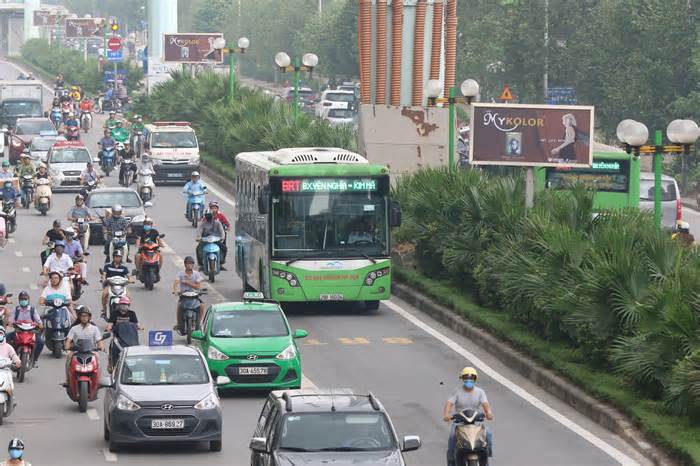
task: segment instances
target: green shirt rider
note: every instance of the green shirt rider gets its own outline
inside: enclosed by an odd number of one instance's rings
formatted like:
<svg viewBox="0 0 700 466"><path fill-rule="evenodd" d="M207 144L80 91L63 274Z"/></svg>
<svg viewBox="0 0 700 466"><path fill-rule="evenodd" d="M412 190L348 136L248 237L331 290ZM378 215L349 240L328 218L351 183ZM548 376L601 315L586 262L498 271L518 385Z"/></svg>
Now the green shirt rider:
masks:
<svg viewBox="0 0 700 466"><path fill-rule="evenodd" d="M30 158L28 154L23 153L20 157L20 162L16 168L16 175L20 178L26 175L30 175L30 176L34 177L36 173L35 167Z"/></svg>
<svg viewBox="0 0 700 466"><path fill-rule="evenodd" d="M119 122L119 121L116 117L116 112L112 111L109 113L109 117L106 121L104 127L107 129L112 130L116 128Z"/></svg>
<svg viewBox="0 0 700 466"><path fill-rule="evenodd" d="M111 134L112 138L118 143L126 143L129 139L129 135L130 135L129 131L122 127L122 121L117 121L116 127L112 129Z"/></svg>

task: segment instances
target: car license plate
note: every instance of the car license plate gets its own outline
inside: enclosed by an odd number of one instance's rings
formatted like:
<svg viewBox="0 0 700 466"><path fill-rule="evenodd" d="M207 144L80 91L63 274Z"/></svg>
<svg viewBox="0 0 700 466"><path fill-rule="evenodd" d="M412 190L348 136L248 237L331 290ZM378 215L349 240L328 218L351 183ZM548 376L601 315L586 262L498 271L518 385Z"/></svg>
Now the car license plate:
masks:
<svg viewBox="0 0 700 466"><path fill-rule="evenodd" d="M182 174L180 173L169 173L166 175L170 178L178 178L182 177Z"/></svg>
<svg viewBox="0 0 700 466"><path fill-rule="evenodd" d="M321 294L320 297L320 301L343 301L344 299L344 295L342 294Z"/></svg>
<svg viewBox="0 0 700 466"><path fill-rule="evenodd" d="M240 367L239 370L239 375L268 375L269 372L267 367Z"/></svg>
<svg viewBox="0 0 700 466"><path fill-rule="evenodd" d="M151 429L184 429L184 419L156 419L151 421Z"/></svg>

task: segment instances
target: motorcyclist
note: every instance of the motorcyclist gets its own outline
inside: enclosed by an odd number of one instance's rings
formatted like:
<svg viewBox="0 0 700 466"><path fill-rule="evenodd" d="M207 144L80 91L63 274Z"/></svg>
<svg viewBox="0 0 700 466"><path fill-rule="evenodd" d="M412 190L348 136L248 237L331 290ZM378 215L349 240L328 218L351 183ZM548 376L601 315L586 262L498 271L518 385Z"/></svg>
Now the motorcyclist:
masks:
<svg viewBox="0 0 700 466"><path fill-rule="evenodd" d="M10 170L10 165L9 161L5 160L2 162L2 166L0 169L0 180L11 179L12 179L14 175L13 174Z"/></svg>
<svg viewBox="0 0 700 466"><path fill-rule="evenodd" d="M448 466L454 466L455 462L455 436L457 424L452 421L452 416L466 409L471 409L483 413L486 419L493 420L494 418L491 408L484 390L476 386L476 381L478 377L477 371L472 367L465 367L460 371L459 378L462 384L455 389L450 397L446 400L443 411L443 420L451 425L448 441L447 460ZM491 457L493 453L493 436L491 430L487 427L486 432L488 447L488 457Z"/></svg>
<svg viewBox="0 0 700 466"><path fill-rule="evenodd" d="M88 340L92 343L89 347L96 348L100 351L104 351L105 349L102 339L102 334L98 327L91 320L92 316L91 312L87 306L81 305L77 309L77 321L69 330L65 343L65 349L69 351L73 348L73 343L82 340ZM66 385L70 379L69 374L72 357L72 354L69 353L66 359Z"/></svg>
<svg viewBox="0 0 700 466"><path fill-rule="evenodd" d="M48 172L47 167L43 162L39 164L35 177L36 180L42 179L46 179L51 180L50 174Z"/></svg>
<svg viewBox="0 0 700 466"><path fill-rule="evenodd" d="M204 279L203 275L194 269L194 259L190 256L186 256L184 262L185 270L179 272L176 279L173 284L173 294L177 294L194 290L199 290ZM176 305L176 324L173 329L179 331L182 329L182 314L179 299ZM204 314L204 304L202 303L199 310L200 322Z"/></svg>
<svg viewBox="0 0 700 466"><path fill-rule="evenodd" d="M72 111L68 113L68 117L64 123L64 124L66 128L73 127L79 128L80 124L75 115L73 111Z"/></svg>
<svg viewBox="0 0 700 466"><path fill-rule="evenodd" d="M17 176L21 178L26 175L30 175L34 177L36 173L36 169L29 155L23 152L20 156L20 162L17 166L15 171Z"/></svg>
<svg viewBox="0 0 700 466"><path fill-rule="evenodd" d="M122 296L119 301L116 307L116 312L108 321L105 331L110 332L115 324L124 322L128 322L139 325L136 313L130 309L131 299L127 296ZM144 329L140 325L138 329Z"/></svg>
<svg viewBox="0 0 700 466"><path fill-rule="evenodd" d="M226 261L227 247L227 242L228 232L231 228L231 224L223 212L221 212L220 207L218 201L211 201L209 204L209 208L213 215L213 218L221 222L225 230L226 234L223 240L223 244L221 248L221 252L222 256L221 262L223 265Z"/></svg>
<svg viewBox="0 0 700 466"><path fill-rule="evenodd" d="M123 123L120 119L116 121L116 126L112 129L111 134L113 139L118 142L124 143L129 140L129 131L123 128Z"/></svg>
<svg viewBox="0 0 700 466"><path fill-rule="evenodd" d="M6 340L6 330L4 326L0 325L0 358L5 358L11 360L15 368L19 368L21 366L21 362L14 349ZM13 392L12 389L12 385L6 388L8 395L12 396Z"/></svg>
<svg viewBox="0 0 700 466"><path fill-rule="evenodd" d="M211 211L206 211L202 221L199 225L196 237L197 244L196 251L197 262L199 267L202 267L203 263L203 245L202 238L209 236L217 236L222 239L216 243L219 247L221 251L221 270L226 270L224 266L223 266L226 248L224 243L225 233L224 227L220 221L214 218Z"/></svg>
<svg viewBox="0 0 700 466"><path fill-rule="evenodd" d="M74 103L75 102L80 102L81 98L81 94L79 89L78 86L73 85L75 86L71 86L71 89L70 96Z"/></svg>
<svg viewBox="0 0 700 466"><path fill-rule="evenodd" d="M67 219L72 222L76 222L80 217L89 222L92 218L90 211L85 204L83 195L79 194L75 196L75 205L71 207L67 214Z"/></svg>
<svg viewBox="0 0 700 466"><path fill-rule="evenodd" d="M105 123L104 128L109 130L110 132L115 128L117 127L118 120L116 116L116 112L112 110L112 111L109 112L109 116Z"/></svg>
<svg viewBox="0 0 700 466"><path fill-rule="evenodd" d="M135 115L131 124L131 142L132 146L136 145L134 141L137 133L139 132L143 134L145 129L145 126L141 115Z"/></svg>
<svg viewBox="0 0 700 466"><path fill-rule="evenodd" d="M65 243L64 252L70 257L73 262L74 267L78 265L80 274L82 277L82 285L88 285L88 283L85 279L87 276L87 265L84 256L84 252L80 241L76 240L76 233L72 227L68 227L65 231L66 238Z"/></svg>
<svg viewBox="0 0 700 466"><path fill-rule="evenodd" d="M688 222L684 221L678 221L676 229L676 232L672 234L672 239L680 242L683 246L688 247L692 247L695 241L694 235L690 234L690 226Z"/></svg>
<svg viewBox="0 0 700 466"><path fill-rule="evenodd" d="M4 179L2 188L0 191L0 196L4 202L11 203L19 204L20 194L14 187L12 179Z"/></svg>
<svg viewBox="0 0 700 466"><path fill-rule="evenodd" d="M62 73L58 73L55 79L55 87L58 88L64 88L65 86L65 79L63 74Z"/></svg>
<svg viewBox="0 0 700 466"><path fill-rule="evenodd" d="M122 231L127 235L130 231L130 222L122 215L123 211L121 204L115 204L111 210L111 214L103 219L104 252L105 256L109 256L110 243L115 232ZM130 262L130 258L126 257L127 262Z"/></svg>
<svg viewBox="0 0 700 466"><path fill-rule="evenodd" d="M113 147L117 144L111 135L111 129L105 129L104 132L103 139L102 137L98 143L100 147L100 151L98 153L98 158L102 163L103 152L104 148Z"/></svg>
<svg viewBox="0 0 700 466"><path fill-rule="evenodd" d="M136 175L136 167L135 162L136 156L134 151L131 147L130 143L127 139L123 144L119 143L117 147L122 144L122 149L118 153L118 157L121 162L119 178L121 179L128 164L125 164L124 161L129 161L135 163L131 166L132 176L132 180L135 181Z"/></svg>
<svg viewBox="0 0 700 466"><path fill-rule="evenodd" d="M27 291L20 291L18 298L18 306L16 306L14 312L10 313L8 321L8 326L12 326L15 322L24 321L28 322L30 321L35 323L38 330L43 330L43 322L38 312L35 307L30 305L30 298ZM42 333L37 333L34 354L35 368L40 355L44 347L45 341ZM11 332L7 336L8 343L12 344L14 347L15 332Z"/></svg>
<svg viewBox="0 0 700 466"><path fill-rule="evenodd" d="M141 273L141 250L146 241L151 240L157 243L159 247L163 248L164 244L161 238L158 230L153 227L153 219L150 217L145 217L143 224L143 232L137 237L135 245L137 252L135 256L135 264L138 275ZM159 269L162 270L163 264L163 256L161 253L159 264Z"/></svg>
<svg viewBox="0 0 700 466"><path fill-rule="evenodd" d="M154 166L150 158L147 154L144 153L141 157L141 165L135 176L137 181L138 181L138 176L140 171L150 171L151 173L155 173L155 171Z"/></svg>
<svg viewBox="0 0 700 466"><path fill-rule="evenodd" d="M82 99L79 105L79 110L80 108L81 113L91 113L93 110L93 103L91 99L90 100L86 94Z"/></svg>
<svg viewBox="0 0 700 466"><path fill-rule="evenodd" d="M187 207L185 213L186 218L189 218L189 198L193 193L198 192L205 192L207 189L205 184L201 181L199 172L194 170L191 174L191 179L185 184L183 188L183 192L188 196L188 200Z"/></svg>
<svg viewBox="0 0 700 466"><path fill-rule="evenodd" d="M112 262L105 265L100 271L103 287L101 299L102 309L102 316L106 315L109 296L109 285L106 280L109 278L116 276L120 276L128 279L132 283L132 278L129 273L129 269L123 264L123 255L121 251L115 250L112 256Z"/></svg>
<svg viewBox="0 0 700 466"><path fill-rule="evenodd" d="M59 271L63 276L67 273L69 268L73 267L73 261L65 252L65 243L62 239L54 243L54 252L49 255L46 260L43 267L42 275L47 275L51 272Z"/></svg>
<svg viewBox="0 0 700 466"><path fill-rule="evenodd" d="M8 449L9 459L1 463L0 462L0 466L31 466L31 464L23 459L23 454L25 446L22 440L18 438L14 438L9 442Z"/></svg>

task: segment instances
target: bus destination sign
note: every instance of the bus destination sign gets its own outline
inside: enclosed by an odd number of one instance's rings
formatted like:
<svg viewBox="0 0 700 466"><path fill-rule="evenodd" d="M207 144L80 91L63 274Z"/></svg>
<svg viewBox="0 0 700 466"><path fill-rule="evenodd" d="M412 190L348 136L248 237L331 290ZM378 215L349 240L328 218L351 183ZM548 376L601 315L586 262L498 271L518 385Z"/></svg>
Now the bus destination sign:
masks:
<svg viewBox="0 0 700 466"><path fill-rule="evenodd" d="M378 184L376 179L329 178L306 178L304 179L286 179L282 180L282 192L288 193L297 192L358 192L377 191Z"/></svg>

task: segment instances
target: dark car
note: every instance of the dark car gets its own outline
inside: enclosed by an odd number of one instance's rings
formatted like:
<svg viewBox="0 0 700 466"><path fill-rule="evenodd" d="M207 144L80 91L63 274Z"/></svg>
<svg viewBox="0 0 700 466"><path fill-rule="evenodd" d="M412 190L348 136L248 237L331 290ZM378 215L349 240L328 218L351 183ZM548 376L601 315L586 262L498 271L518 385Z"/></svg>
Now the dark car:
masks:
<svg viewBox="0 0 700 466"><path fill-rule="evenodd" d="M124 216L131 221L132 234L128 236L130 240L134 240L136 236L141 234L143 230L143 222L145 218L145 208L153 205L149 202L144 203L138 194L134 189L119 187L114 187L110 188L98 188L89 193L86 203L91 213L93 220L90 225L90 244L102 244L104 240L103 227L102 221L104 218L107 210L118 204L122 206Z"/></svg>
<svg viewBox="0 0 700 466"><path fill-rule="evenodd" d="M18 161L20 156L25 150L29 148L34 137L38 137L44 134L55 133L55 127L49 118L19 118L15 126L11 131L8 138L8 142L9 146L8 151L10 163L14 164Z"/></svg>
<svg viewBox="0 0 700 466"><path fill-rule="evenodd" d="M418 436L404 436L401 446L390 419L383 406L372 394L358 395L346 390L303 390L275 391L270 393L263 407L250 445L252 466L284 466L303 465L308 466L338 464L400 466L405 464L401 453L418 449L422 445Z"/></svg>

